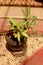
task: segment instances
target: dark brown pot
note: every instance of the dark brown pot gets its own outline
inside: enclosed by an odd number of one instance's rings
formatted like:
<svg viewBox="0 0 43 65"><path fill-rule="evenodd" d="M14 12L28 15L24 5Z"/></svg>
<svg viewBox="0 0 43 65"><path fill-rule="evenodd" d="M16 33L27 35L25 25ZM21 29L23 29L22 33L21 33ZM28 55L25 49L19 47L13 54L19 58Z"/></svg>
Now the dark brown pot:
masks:
<svg viewBox="0 0 43 65"><path fill-rule="evenodd" d="M26 40L23 41L25 42L21 42L17 45L13 44L16 42L12 40L9 36L9 34L7 34L6 37L7 44L6 45L7 49L10 50L13 55L21 55L25 53L26 49Z"/></svg>

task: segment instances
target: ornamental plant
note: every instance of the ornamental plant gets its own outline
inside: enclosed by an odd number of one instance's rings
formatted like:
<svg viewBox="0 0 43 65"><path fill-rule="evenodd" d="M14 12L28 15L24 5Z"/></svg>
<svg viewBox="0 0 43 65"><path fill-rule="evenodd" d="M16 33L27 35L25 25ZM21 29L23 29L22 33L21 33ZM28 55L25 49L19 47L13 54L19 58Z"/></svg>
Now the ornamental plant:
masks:
<svg viewBox="0 0 43 65"><path fill-rule="evenodd" d="M34 29L32 28L36 25L36 21L37 17L30 14L30 7L26 7L24 11L22 8L22 14L23 12L24 19L27 23L26 22L27 26L26 24L27 29L31 29L29 28Z"/></svg>
<svg viewBox="0 0 43 65"><path fill-rule="evenodd" d="M25 10L22 9L22 12L24 16L24 19L19 23L17 22L19 21L17 21L11 17L9 17L9 23L8 21L9 29L12 33L13 37L14 35L14 40L16 38L19 43L21 40L21 38L28 38L29 34L28 36L28 29L32 28L32 30L36 23L35 20L38 18L35 16L30 15L30 8L28 7L27 6ZM31 21L29 20L32 19Z"/></svg>

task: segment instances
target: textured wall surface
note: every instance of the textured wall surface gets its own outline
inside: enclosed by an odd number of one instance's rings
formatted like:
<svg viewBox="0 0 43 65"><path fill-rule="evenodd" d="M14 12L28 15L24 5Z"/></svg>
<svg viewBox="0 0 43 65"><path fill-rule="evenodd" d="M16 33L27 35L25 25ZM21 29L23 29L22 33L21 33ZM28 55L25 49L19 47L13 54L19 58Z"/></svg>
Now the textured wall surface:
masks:
<svg viewBox="0 0 43 65"><path fill-rule="evenodd" d="M30 5L35 6L43 6L43 4L35 1L36 0L0 0L0 5L28 5L32 6Z"/></svg>
<svg viewBox="0 0 43 65"><path fill-rule="evenodd" d="M10 16L16 18L24 18L24 17L21 10L24 9L26 8L24 7L18 7L12 6L14 7L10 6L11 7L7 6L2 6L4 7L0 6L0 17L6 17ZM43 19L43 8L41 8L31 7L30 10L31 15L34 15L38 17L38 19Z"/></svg>

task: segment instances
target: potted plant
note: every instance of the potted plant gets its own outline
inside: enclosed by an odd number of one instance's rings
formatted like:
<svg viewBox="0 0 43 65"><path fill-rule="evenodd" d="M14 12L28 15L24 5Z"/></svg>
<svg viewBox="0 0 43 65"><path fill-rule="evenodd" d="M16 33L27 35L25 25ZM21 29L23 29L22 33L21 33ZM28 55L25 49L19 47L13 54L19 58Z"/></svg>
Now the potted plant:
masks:
<svg viewBox="0 0 43 65"><path fill-rule="evenodd" d="M31 28L32 29L35 24L35 21L36 17L35 16L31 16L30 13L30 9L27 7L25 11L25 13L23 9L22 11L25 16L25 17L20 23L18 22L14 19L10 17L9 18L9 23L8 21L9 29L9 30L7 34L6 35L7 47L14 55L19 55L24 54L24 50L27 50L25 49L26 47L26 42L29 35L28 32L29 28ZM33 19L31 23L30 21L30 17Z"/></svg>

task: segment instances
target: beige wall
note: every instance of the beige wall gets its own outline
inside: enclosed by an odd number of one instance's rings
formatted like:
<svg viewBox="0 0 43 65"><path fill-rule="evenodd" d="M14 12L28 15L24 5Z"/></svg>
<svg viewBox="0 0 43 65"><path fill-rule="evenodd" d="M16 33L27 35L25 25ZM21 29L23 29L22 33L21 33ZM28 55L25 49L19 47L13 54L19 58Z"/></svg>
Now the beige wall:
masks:
<svg viewBox="0 0 43 65"><path fill-rule="evenodd" d="M0 17L6 17L10 16L16 18L23 18L23 15L21 9L25 9L25 7L16 7L12 6L14 7L10 7L6 6L8 7L2 6L4 7L0 6ZM36 8L31 7L30 9L31 15L35 15L39 18L37 19L43 19L43 8L38 8L34 7Z"/></svg>

